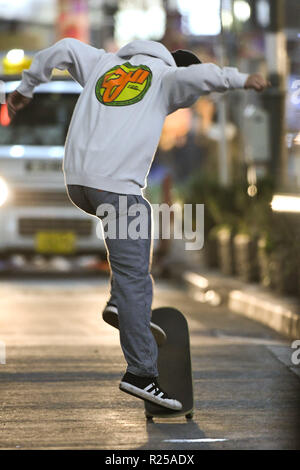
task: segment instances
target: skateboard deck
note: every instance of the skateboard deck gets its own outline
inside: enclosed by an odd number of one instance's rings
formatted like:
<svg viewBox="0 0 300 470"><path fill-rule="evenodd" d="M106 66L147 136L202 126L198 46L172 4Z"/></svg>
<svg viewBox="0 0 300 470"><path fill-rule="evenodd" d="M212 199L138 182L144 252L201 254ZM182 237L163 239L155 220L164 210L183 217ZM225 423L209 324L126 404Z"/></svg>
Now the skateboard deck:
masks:
<svg viewBox="0 0 300 470"><path fill-rule="evenodd" d="M158 349L158 361L159 383L164 390L183 404L183 408L178 411L171 410L147 401L144 402L145 406L145 414L148 420L154 417L173 417L185 415L187 419L191 419L193 416L194 400L193 395L193 385L188 324L184 316L181 312L173 308L165 307L152 310L152 321L159 325L165 331L167 338L166 342Z"/></svg>

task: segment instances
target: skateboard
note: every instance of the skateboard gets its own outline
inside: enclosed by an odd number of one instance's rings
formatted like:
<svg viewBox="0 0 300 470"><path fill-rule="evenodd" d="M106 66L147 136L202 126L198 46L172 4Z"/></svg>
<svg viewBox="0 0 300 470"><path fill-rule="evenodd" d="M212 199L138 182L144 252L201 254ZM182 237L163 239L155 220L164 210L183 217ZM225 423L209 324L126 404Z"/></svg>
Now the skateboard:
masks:
<svg viewBox="0 0 300 470"><path fill-rule="evenodd" d="M191 361L190 350L189 331L187 322L184 316L181 312L173 308L165 307L152 310L152 321L158 325L165 331L167 338L165 342L158 350L158 361L159 383L164 390L178 400L183 404L183 408L179 411L175 411L147 401L144 402L145 408L145 417L150 421L154 417L167 418L172 417L176 417L185 415L186 419L192 419L194 406L192 370Z"/></svg>

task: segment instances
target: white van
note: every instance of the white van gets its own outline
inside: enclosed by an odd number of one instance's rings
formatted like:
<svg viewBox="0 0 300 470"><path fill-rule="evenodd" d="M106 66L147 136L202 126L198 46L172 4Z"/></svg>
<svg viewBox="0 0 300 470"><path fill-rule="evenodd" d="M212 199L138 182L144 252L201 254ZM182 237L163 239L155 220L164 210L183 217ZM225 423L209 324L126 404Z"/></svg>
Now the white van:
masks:
<svg viewBox="0 0 300 470"><path fill-rule="evenodd" d="M0 115L0 257L12 253L36 253L44 255L66 255L89 254L104 255L105 247L103 237L98 239L99 231L95 231L99 220L95 217L91 217L76 208L68 198L64 184L62 165L65 139L73 110L82 88L76 82L61 77L58 79L36 87L33 101L10 122L7 112L6 104L1 104ZM19 85L19 80L11 80L6 76L1 78L5 83L6 94L12 91Z"/></svg>

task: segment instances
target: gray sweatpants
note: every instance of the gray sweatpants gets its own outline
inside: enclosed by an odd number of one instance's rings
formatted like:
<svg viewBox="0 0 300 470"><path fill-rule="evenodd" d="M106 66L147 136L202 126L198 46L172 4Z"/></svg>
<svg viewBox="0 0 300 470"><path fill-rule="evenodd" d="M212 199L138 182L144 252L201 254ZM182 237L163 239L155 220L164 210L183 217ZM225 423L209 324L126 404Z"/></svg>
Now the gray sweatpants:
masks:
<svg viewBox="0 0 300 470"><path fill-rule="evenodd" d="M127 231L130 223L137 216L130 216L121 212L119 208L119 198L120 194L78 185L68 185L68 191L71 201L78 207L89 214L96 215L98 207L103 204L109 204L114 207L116 216L116 237L107 236L105 240L111 271L111 297L108 302L118 307L119 316L120 342L128 366L127 371L140 376L158 376L157 365L157 345L150 329L151 310L153 293L153 283L150 270L152 251L151 229L152 215L151 207L148 201L141 196L135 195L127 195L127 207L136 204L141 204L147 207L145 224L149 224L147 238L132 239L128 236L124 239L124 234L120 236L118 228L120 218L127 217Z"/></svg>

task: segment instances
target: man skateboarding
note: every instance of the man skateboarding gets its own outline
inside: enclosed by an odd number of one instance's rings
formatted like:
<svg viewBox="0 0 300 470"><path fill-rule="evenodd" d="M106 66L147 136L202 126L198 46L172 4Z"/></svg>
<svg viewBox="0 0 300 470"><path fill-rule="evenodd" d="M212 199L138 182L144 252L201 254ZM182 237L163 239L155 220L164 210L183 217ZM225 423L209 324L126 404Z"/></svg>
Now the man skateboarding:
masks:
<svg viewBox="0 0 300 470"><path fill-rule="evenodd" d="M68 70L71 75L83 88L73 113L67 136L63 169L69 196L73 203L82 210L94 216L99 215L98 208L105 204L114 207L117 221L126 220L127 227L125 237L118 227L115 234L105 237L111 271L111 297L104 312L117 316L121 345L127 364L127 370L120 383L120 389L139 398L153 402L169 409L180 410L182 405L169 389L167 393L159 386L157 364L157 344L152 333L160 334L158 327L150 322L153 291L152 278L150 273L151 255L151 206L143 196L147 176L155 153L166 116L180 108L191 106L201 96L213 91L223 92L232 89L253 89L257 91L263 91L269 84L262 76L239 73L237 69L228 67L222 69L211 63L202 64L194 54L184 51L169 52L165 46L155 41L136 40L124 46L116 53L109 53L102 49L97 49L72 38L66 38L37 53L30 68L23 72L22 81L15 91L7 97L8 110L11 118L32 100L35 86L50 80L53 68ZM143 207L141 225L147 226L147 236L142 238L131 237L128 228L134 218L129 208L137 204ZM126 213L119 203L120 196L126 196Z"/></svg>

